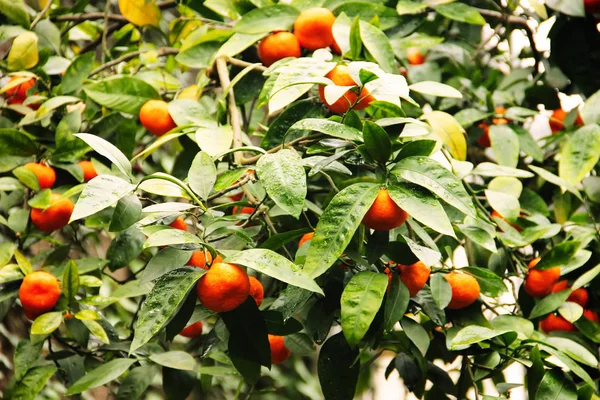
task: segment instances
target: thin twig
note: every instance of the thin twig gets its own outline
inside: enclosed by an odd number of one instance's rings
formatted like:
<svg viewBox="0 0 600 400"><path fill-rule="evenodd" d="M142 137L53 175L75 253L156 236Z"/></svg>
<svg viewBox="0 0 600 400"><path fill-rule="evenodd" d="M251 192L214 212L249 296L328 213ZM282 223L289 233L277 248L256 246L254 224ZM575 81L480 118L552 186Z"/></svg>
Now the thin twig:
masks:
<svg viewBox="0 0 600 400"><path fill-rule="evenodd" d="M110 20L114 21L118 21L127 23L126 18L121 15L115 14L107 14L100 12L94 13L89 13L73 15L66 15L51 17L49 18L54 22L65 22L69 21L78 22L83 22L91 20L104 19L105 17Z"/></svg>
<svg viewBox="0 0 600 400"><path fill-rule="evenodd" d="M31 24L29 29L33 31L34 27L42 20L49 10L52 4L52 0L47 0L47 2L45 6L41 12L37 16Z"/></svg>
<svg viewBox="0 0 600 400"><path fill-rule="evenodd" d="M104 63L107 57L111 56L110 55L107 44L108 28L109 21L108 16L110 13L111 1L107 0L105 8L104 17L102 37L102 49L101 62Z"/></svg>
<svg viewBox="0 0 600 400"><path fill-rule="evenodd" d="M227 94L228 98L228 102L230 121L233 131L233 149L242 147L243 143L242 142L241 121L240 114L235 101L235 95L233 89L230 89ZM225 91L231 85L227 63L227 59L224 57L219 57L216 61L216 66L222 89ZM237 152L233 154L236 165L241 165L243 156L242 152Z"/></svg>
<svg viewBox="0 0 600 400"><path fill-rule="evenodd" d="M287 148L304 141L310 141L315 140L321 137L321 134L315 134L298 138L286 143L285 146ZM254 164L265 154L261 154L256 156L248 158L242 158L242 164ZM266 154L270 154L275 153L282 149L282 144L268 150Z"/></svg>
<svg viewBox="0 0 600 400"><path fill-rule="evenodd" d="M227 57L227 62L233 65L244 68L248 67L252 65L253 64L245 61L230 57ZM261 65L254 65L253 69L263 72L267 70L267 68Z"/></svg>
<svg viewBox="0 0 600 400"><path fill-rule="evenodd" d="M116 59L104 64L97 68L93 70L89 75L92 76L104 70L120 63L136 57L147 52L147 50L138 50L124 55ZM167 55L178 54L179 50L174 48L165 47L158 50L157 55L158 57Z"/></svg>
<svg viewBox="0 0 600 400"><path fill-rule="evenodd" d="M237 183L225 189L219 191L209 196L207 200L210 201L222 196L223 195L227 193L235 190L242 187L243 186L251 180L252 180L253 175L251 174L246 174L245 176L240 179L239 179Z"/></svg>

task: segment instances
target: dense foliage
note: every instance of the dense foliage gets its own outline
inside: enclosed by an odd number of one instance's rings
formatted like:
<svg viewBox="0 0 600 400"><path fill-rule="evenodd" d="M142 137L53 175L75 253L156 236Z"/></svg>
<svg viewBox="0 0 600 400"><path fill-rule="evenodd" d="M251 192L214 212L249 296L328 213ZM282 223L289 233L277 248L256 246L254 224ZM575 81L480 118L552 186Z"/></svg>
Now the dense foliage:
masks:
<svg viewBox="0 0 600 400"><path fill-rule="evenodd" d="M152 398L273 398L348 399L370 390L372 367L383 353L394 355L385 376L397 371L407 388L419 398L507 398L516 386L502 375L512 363L524 366L526 391L531 399L597 399L600 292L600 236L595 218L600 211L600 178L596 176L600 150L600 35L594 15L600 8L596 0L465 1L401 0L295 0L117 1L0 0L0 305L3 397L17 399L58 398L85 393L120 399ZM582 97L579 108L562 111L560 93ZM461 373L450 376L450 363Z"/></svg>

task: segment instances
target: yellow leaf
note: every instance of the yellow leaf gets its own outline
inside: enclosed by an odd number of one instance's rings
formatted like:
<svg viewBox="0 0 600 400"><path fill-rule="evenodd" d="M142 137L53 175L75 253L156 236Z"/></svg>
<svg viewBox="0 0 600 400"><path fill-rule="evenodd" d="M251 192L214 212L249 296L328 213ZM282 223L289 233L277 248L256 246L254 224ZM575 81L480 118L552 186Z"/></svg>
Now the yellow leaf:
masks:
<svg viewBox="0 0 600 400"><path fill-rule="evenodd" d="M121 14L131 23L138 26L151 25L158 26L160 19L161 13L159 8L154 0L148 2L145 0L119 0L118 3Z"/></svg>
<svg viewBox="0 0 600 400"><path fill-rule="evenodd" d="M435 133L442 141L452 156L457 160L463 161L466 160L467 150L467 145L465 137L465 132L461 125L457 122L455 118L449 114L441 111L433 111L425 114L425 117Z"/></svg>
<svg viewBox="0 0 600 400"><path fill-rule="evenodd" d="M200 96L199 95L198 85L194 84L185 88L181 91L177 97L177 99L181 99L198 100Z"/></svg>
<svg viewBox="0 0 600 400"><path fill-rule="evenodd" d="M16 37L13 42L7 59L8 65L8 69L13 71L18 70L29 69L37 65L39 58L37 47L38 39L37 35L32 32L24 32Z"/></svg>

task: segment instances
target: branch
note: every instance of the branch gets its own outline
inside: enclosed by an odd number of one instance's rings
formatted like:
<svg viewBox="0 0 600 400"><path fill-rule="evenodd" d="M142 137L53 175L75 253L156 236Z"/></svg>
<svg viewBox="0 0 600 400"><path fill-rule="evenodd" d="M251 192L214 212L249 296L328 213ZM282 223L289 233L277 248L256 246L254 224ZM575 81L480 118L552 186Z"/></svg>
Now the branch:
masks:
<svg viewBox="0 0 600 400"><path fill-rule="evenodd" d="M144 53L148 52L148 50L138 50L124 55L116 59L106 63L95 69L91 72L90 77L104 70L120 63L136 57ZM178 54L179 50L174 48L165 47L158 50L157 55L158 57L167 55Z"/></svg>
<svg viewBox="0 0 600 400"><path fill-rule="evenodd" d="M228 98L228 102L230 121L233 131L233 147L236 148L242 147L242 143L241 120L239 111L236 105L234 92L231 88L227 94ZM224 92L231 85L227 63L227 59L224 57L219 57L216 61L216 66L221 86ZM241 152L236 152L234 155L235 164L242 165L242 156L243 156Z"/></svg>
<svg viewBox="0 0 600 400"><path fill-rule="evenodd" d="M45 6L42 11L38 14L30 26L30 30L32 30L33 32L34 27L42 20L49 10L52 4L52 0L47 0L47 2Z"/></svg>
<svg viewBox="0 0 600 400"><path fill-rule="evenodd" d="M539 73L539 66L542 58L540 52L537 50L534 38L534 30L530 27L527 19L512 15L504 14L500 12L484 9L477 8L477 11L487 20L494 20L505 21L506 23L516 25L526 30L527 36L528 37L535 62L534 69L536 74Z"/></svg>
<svg viewBox="0 0 600 400"><path fill-rule="evenodd" d="M227 60L231 65L233 65L244 68L245 68L254 64L245 61L230 57L228 57ZM254 65L254 69L263 72L267 70L267 68L261 65Z"/></svg>
<svg viewBox="0 0 600 400"><path fill-rule="evenodd" d="M90 20L104 19L105 15L106 14L99 12L95 13L91 13L72 15L65 15L53 17L50 17L51 20L55 22L67 22L71 21L78 22L82 22ZM107 18L110 20L122 22L127 23L126 18L121 15L115 14L108 14Z"/></svg>
<svg viewBox="0 0 600 400"><path fill-rule="evenodd" d="M309 141L317 139L321 137L321 134L313 134L315 135L304 136L293 140L285 144L285 148L290 147L298 143L305 141ZM253 164L259 160L264 154L261 154L256 156L248 158L242 158L242 164ZM270 154L275 153L282 149L284 145L279 145L267 151L265 154Z"/></svg>

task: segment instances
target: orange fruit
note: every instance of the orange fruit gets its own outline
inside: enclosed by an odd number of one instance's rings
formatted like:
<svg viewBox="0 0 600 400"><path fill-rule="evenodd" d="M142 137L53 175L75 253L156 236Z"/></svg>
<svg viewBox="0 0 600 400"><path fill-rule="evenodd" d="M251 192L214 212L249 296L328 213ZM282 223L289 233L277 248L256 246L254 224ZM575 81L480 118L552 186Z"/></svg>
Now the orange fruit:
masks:
<svg viewBox="0 0 600 400"><path fill-rule="evenodd" d="M540 321L539 325L540 329L546 333L549 333L553 331L574 331L576 330L575 326L561 316L552 314L549 314L546 318Z"/></svg>
<svg viewBox="0 0 600 400"><path fill-rule="evenodd" d="M283 336L271 335L269 333L268 338L269 342L271 351L271 360L272 364L280 364L286 361L290 357L291 352L285 345Z"/></svg>
<svg viewBox="0 0 600 400"><path fill-rule="evenodd" d="M409 215L404 210L397 206L395 202L390 197L387 189L380 189L376 199L368 211L363 218L362 224L374 230L390 230L400 226L405 222Z"/></svg>
<svg viewBox="0 0 600 400"><path fill-rule="evenodd" d="M42 162L38 163L31 162L25 164L24 167L34 172L36 176L39 183L40 189L44 189L51 188L54 184L56 180L56 175L55 170L51 167Z"/></svg>
<svg viewBox="0 0 600 400"><path fill-rule="evenodd" d="M58 279L50 273L45 271L36 271L26 275L19 289L19 297L27 317L32 320L38 316L53 309L58 301L61 291Z"/></svg>
<svg viewBox="0 0 600 400"><path fill-rule="evenodd" d="M585 310L583 314L584 317L590 320L595 322L600 323L600 319L597 313L591 310Z"/></svg>
<svg viewBox="0 0 600 400"><path fill-rule="evenodd" d="M333 42L330 46L330 48L334 54L340 55L342 54L342 50L341 49L335 40L335 38Z"/></svg>
<svg viewBox="0 0 600 400"><path fill-rule="evenodd" d="M258 307L259 306L261 305L264 298L264 289L262 283L256 278L252 276L249 276L250 286L249 295L253 297Z"/></svg>
<svg viewBox="0 0 600 400"><path fill-rule="evenodd" d="M414 65L420 65L424 63L425 59L424 55L420 52L419 48L415 47L411 47L407 49L407 60L409 64Z"/></svg>
<svg viewBox="0 0 600 400"><path fill-rule="evenodd" d="M549 122L552 133L554 134L564 129L564 120L568 113L562 109L557 109L553 111L553 112L550 118ZM585 124L578 113L575 121L573 126L582 126Z"/></svg>
<svg viewBox="0 0 600 400"><path fill-rule="evenodd" d="M84 181L87 182L99 175L96 171L94 166L91 161L81 161L78 163L79 167L83 170L84 177Z"/></svg>
<svg viewBox="0 0 600 400"><path fill-rule="evenodd" d="M452 309L460 309L468 306L474 303L480 295L480 287L476 279L470 275L457 272L452 272L444 276L450 285L452 290L452 298L447 308Z"/></svg>
<svg viewBox="0 0 600 400"><path fill-rule="evenodd" d="M501 118L493 118L492 121L493 124L496 125L508 124L510 122L508 119L500 117ZM504 116L503 115L507 112L505 108L501 106L497 106L496 108L495 106L495 114Z"/></svg>
<svg viewBox="0 0 600 400"><path fill-rule="evenodd" d="M251 215L254 211L255 210L253 207L249 207L245 206L240 208L237 206L236 205L233 209L232 214L244 214Z"/></svg>
<svg viewBox="0 0 600 400"><path fill-rule="evenodd" d="M319 95L321 102L327 106L332 112L340 114L348 111L352 105L354 105L359 99L354 91L349 89L345 94L332 104L327 103L324 92L325 90L325 86L319 86ZM348 67L344 65L338 65L325 76L330 79L338 86L357 86L357 84L350 75ZM358 110L366 108L374 99L364 87L361 92L359 103L354 106L353 110Z"/></svg>
<svg viewBox="0 0 600 400"><path fill-rule="evenodd" d="M301 56L301 50L299 42L295 35L293 33L281 31L272 34L261 41L258 46L258 56L261 62L267 67L282 59L289 57L297 58Z"/></svg>
<svg viewBox="0 0 600 400"><path fill-rule="evenodd" d="M161 136L173 129L177 126L171 116L168 110L168 103L161 100L150 100L141 107L139 117L142 124L150 133L156 136Z"/></svg>
<svg viewBox="0 0 600 400"><path fill-rule="evenodd" d="M561 272L560 267L555 267L544 270L533 269L541 259L539 257L532 260L529 264L529 272L525 280L525 290L531 297L543 297L551 293L554 285L559 279Z"/></svg>
<svg viewBox="0 0 600 400"><path fill-rule="evenodd" d="M413 297L422 289L428 280L430 275L431 270L421 261L417 261L417 262L411 265L398 265L397 269L399 272L401 281L406 285L409 290L410 296Z"/></svg>
<svg viewBox="0 0 600 400"><path fill-rule="evenodd" d="M200 336L201 336L203 330L203 326L202 322L198 321L184 328L179 334L180 335L189 338L194 338Z"/></svg>
<svg viewBox="0 0 600 400"><path fill-rule="evenodd" d="M314 236L314 232L310 232L302 236L298 244L298 248L299 248L306 242L312 240L313 236Z"/></svg>
<svg viewBox="0 0 600 400"><path fill-rule="evenodd" d="M247 274L243 269L236 265L225 263L214 263L208 272L201 277L198 283L197 288L198 297L201 303L208 309L215 312L224 312L233 310L243 303L248 297L250 289L250 282Z"/></svg>
<svg viewBox="0 0 600 400"><path fill-rule="evenodd" d="M187 225L182 217L177 217L169 226L176 229L184 231L187 231Z"/></svg>
<svg viewBox="0 0 600 400"><path fill-rule="evenodd" d="M5 92L5 96L8 104L22 104L27 97L27 91L35 85L35 79L33 77L14 87L9 89ZM14 76L10 79L9 83L22 78L18 76Z"/></svg>
<svg viewBox="0 0 600 400"><path fill-rule="evenodd" d="M74 204L68 197L64 197L57 193L51 193L50 206L44 210L44 209L31 208L31 222L40 230L46 232L52 232L60 229L68 224L72 213L74 209Z"/></svg>
<svg viewBox="0 0 600 400"><path fill-rule="evenodd" d="M586 289L582 288L578 288L571 293L567 299L567 301L573 302L578 304L583 307L587 306L588 298L588 294ZM562 280L555 283L552 287L552 292L554 293L563 291L568 289L570 286L566 280Z"/></svg>
<svg viewBox="0 0 600 400"><path fill-rule="evenodd" d="M294 23L294 33L299 43L302 47L312 51L330 46L334 41L332 27L335 21L335 16L331 11L325 8L314 7L301 12Z"/></svg>
<svg viewBox="0 0 600 400"><path fill-rule="evenodd" d="M208 269L207 262L212 265L213 259L211 253L207 251L207 252L199 250L201 251L195 251L186 265L198 267L205 269ZM223 258L219 255L217 255L214 260L214 263L219 263L223 262Z"/></svg>

